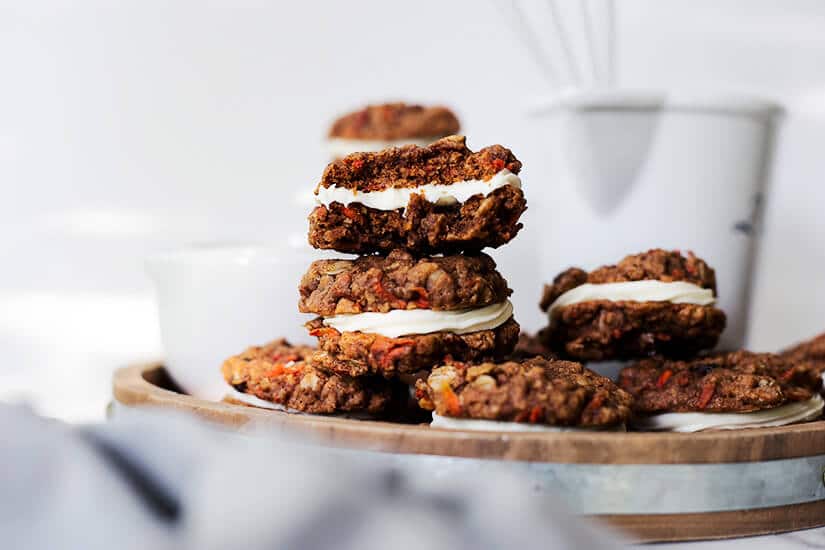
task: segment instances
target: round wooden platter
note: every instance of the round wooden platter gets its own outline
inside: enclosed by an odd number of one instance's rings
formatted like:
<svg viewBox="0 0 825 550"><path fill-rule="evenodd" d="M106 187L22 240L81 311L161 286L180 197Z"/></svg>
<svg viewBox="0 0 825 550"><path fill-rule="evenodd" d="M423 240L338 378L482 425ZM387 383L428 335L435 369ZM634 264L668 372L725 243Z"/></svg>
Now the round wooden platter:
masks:
<svg viewBox="0 0 825 550"><path fill-rule="evenodd" d="M535 478L537 490L554 493L583 514L594 515L642 541L669 541L723 538L783 532L825 525L825 421L781 427L684 434L666 433L531 432L507 433L434 429L427 426L293 414L222 402L205 401L177 392L161 364L156 363L122 368L115 373L113 387L115 402L124 407L157 407L185 411L205 420L241 431L278 430L312 436L329 446L361 451L367 454L386 453L420 466L469 469L481 471L492 466L510 468Z"/></svg>

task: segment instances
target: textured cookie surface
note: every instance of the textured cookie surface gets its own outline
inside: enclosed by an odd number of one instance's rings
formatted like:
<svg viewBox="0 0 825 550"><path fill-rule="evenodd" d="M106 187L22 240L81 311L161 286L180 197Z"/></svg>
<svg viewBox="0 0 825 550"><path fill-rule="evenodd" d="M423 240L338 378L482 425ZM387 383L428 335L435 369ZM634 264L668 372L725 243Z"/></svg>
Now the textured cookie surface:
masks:
<svg viewBox="0 0 825 550"><path fill-rule="evenodd" d="M620 373L619 386L634 396L634 411L645 414L669 412L748 412L775 408L788 402L809 400L815 393L817 388L807 386L800 372L790 363L779 356L772 354L739 351L735 352L715 354L686 361L677 361L661 359L646 359L624 368Z"/></svg>
<svg viewBox="0 0 825 550"><path fill-rule="evenodd" d="M504 169L516 174L521 170L521 163L510 150L500 145L493 145L474 152L467 147L463 136L449 136L423 147L412 145L386 149L378 152L357 152L332 162L326 167L318 187L336 187L365 192L377 191L392 188L408 188L428 184L440 184L447 185L466 180L487 180Z"/></svg>
<svg viewBox="0 0 825 550"><path fill-rule="evenodd" d="M536 357L519 362L485 363L479 365L451 364L435 368L426 380L419 380L416 385L416 394L422 407L447 417L507 421L570 427L603 428L622 424L629 418L631 397L608 379L591 372L578 363Z"/></svg>
<svg viewBox="0 0 825 550"><path fill-rule="evenodd" d="M366 312L385 312L396 309L428 309L445 311L478 308L505 301L511 293L505 280L496 269L495 263L488 255L451 255L439 257L417 257L399 248L386 256L366 256L353 260L320 260L312 263L300 284L300 311L325 316Z"/></svg>
<svg viewBox="0 0 825 550"><path fill-rule="evenodd" d="M305 360L317 351L307 346L292 346L284 340L277 340L263 346L250 347L242 353L226 360L222 366L222 373L226 381L238 391L301 412L324 414L363 412L373 414L381 413L388 405L392 397L391 387L382 379L369 377L356 379L322 370L309 365Z"/></svg>
<svg viewBox="0 0 825 550"><path fill-rule="evenodd" d="M427 106L399 103L388 103L377 105L370 105L362 109L343 115L334 122L329 132L329 138L394 141L409 138L436 138L455 134L459 132L459 121L450 109L440 106Z"/></svg>

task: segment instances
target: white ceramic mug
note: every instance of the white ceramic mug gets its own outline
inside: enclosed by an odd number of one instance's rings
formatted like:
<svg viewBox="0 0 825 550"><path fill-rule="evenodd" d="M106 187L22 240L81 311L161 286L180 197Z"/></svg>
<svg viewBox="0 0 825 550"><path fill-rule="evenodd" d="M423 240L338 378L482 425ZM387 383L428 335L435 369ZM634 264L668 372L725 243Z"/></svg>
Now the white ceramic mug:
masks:
<svg viewBox="0 0 825 550"><path fill-rule="evenodd" d="M300 315L297 310L299 280L309 265L316 258L309 249L292 247L285 243L281 246L237 245L218 245L196 246L176 251L157 254L147 260L146 267L156 286L160 325L167 370L178 385L187 393L203 399L216 400L223 398L227 387L219 371L223 360L242 351L250 345L259 345L282 336L294 342L311 343L311 339L302 325L312 316Z"/></svg>
<svg viewBox="0 0 825 550"><path fill-rule="evenodd" d="M547 281L565 268L575 265L588 269L617 261L626 255L657 247L694 251L716 269L719 297L718 306L725 311L729 320L719 348L738 348L744 345L756 246L757 225L771 157L775 121L782 109L775 103L743 97L678 97L664 92L581 92L557 99L543 111L551 127L549 177L544 186L531 187L530 206L544 212L533 221L541 225L541 268Z"/></svg>

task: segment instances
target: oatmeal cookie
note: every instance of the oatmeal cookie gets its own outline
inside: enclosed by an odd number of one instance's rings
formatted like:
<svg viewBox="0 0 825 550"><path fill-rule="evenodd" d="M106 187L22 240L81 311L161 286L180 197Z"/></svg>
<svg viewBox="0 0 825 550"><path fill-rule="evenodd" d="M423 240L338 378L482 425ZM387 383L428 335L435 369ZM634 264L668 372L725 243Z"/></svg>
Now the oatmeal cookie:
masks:
<svg viewBox="0 0 825 550"><path fill-rule="evenodd" d="M420 380L416 385L416 393L421 407L445 417L515 422L564 427L604 428L623 424L630 417L631 397L611 381L588 370L578 363L534 357L520 362L488 363L473 365L455 363L435 368L426 381Z"/></svg>

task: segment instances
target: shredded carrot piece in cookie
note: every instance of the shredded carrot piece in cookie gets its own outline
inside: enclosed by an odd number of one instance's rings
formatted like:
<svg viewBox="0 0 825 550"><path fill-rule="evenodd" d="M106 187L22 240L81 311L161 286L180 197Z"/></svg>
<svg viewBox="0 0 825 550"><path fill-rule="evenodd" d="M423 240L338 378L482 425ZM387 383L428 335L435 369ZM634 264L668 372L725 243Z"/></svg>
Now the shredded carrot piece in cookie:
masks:
<svg viewBox="0 0 825 550"><path fill-rule="evenodd" d="M461 414L461 405L458 397L449 385L445 384L441 391L444 399L448 414L452 416L457 416Z"/></svg>
<svg viewBox="0 0 825 550"><path fill-rule="evenodd" d="M418 298L414 302L418 308L425 309L429 309L430 305L428 297L428 292L426 288L420 287L414 287L410 289L410 290L418 294Z"/></svg>
<svg viewBox="0 0 825 550"><path fill-rule="evenodd" d="M395 347L388 352L381 358L380 362L382 367L386 368L390 366L396 359L407 353L409 346L401 346Z"/></svg>
<svg viewBox="0 0 825 550"><path fill-rule="evenodd" d="M371 353L378 358L378 362L382 368L387 369L396 359L409 352L416 342L412 339L406 338L390 338L379 336L375 338L370 348Z"/></svg>
<svg viewBox="0 0 825 550"><path fill-rule="evenodd" d="M273 361L279 363L287 363L294 362L300 360L300 358L297 354L293 353L275 353L269 358Z"/></svg>
<svg viewBox="0 0 825 550"><path fill-rule="evenodd" d="M588 404L586 408L590 410L603 406L605 397L603 393L597 393L591 400Z"/></svg>
<svg viewBox="0 0 825 550"><path fill-rule="evenodd" d="M795 365L783 373L781 374L780 378L781 380L786 382L792 379L795 373L796 369Z"/></svg>
<svg viewBox="0 0 825 550"><path fill-rule="evenodd" d="M315 337L333 336L339 333L337 330L331 327L319 327L309 331L309 335Z"/></svg>
<svg viewBox="0 0 825 550"><path fill-rule="evenodd" d="M270 377L274 377L279 376L286 374L295 374L300 373L303 369L303 364L298 364L290 366L280 363L273 365L271 370L266 373L266 376Z"/></svg>
<svg viewBox="0 0 825 550"><path fill-rule="evenodd" d="M702 389L699 399L697 403L698 408L703 409L707 407L711 400L715 392L716 386L716 382L714 381L705 384Z"/></svg>
<svg viewBox="0 0 825 550"><path fill-rule="evenodd" d="M398 298L388 290L385 287L381 278L379 276L374 285L374 290L378 296L392 306L398 309L404 309L406 306L406 302Z"/></svg>
<svg viewBox="0 0 825 550"><path fill-rule="evenodd" d="M345 217L346 217L351 220L358 222L360 218L359 214L354 210L348 207L344 207L342 211Z"/></svg>

